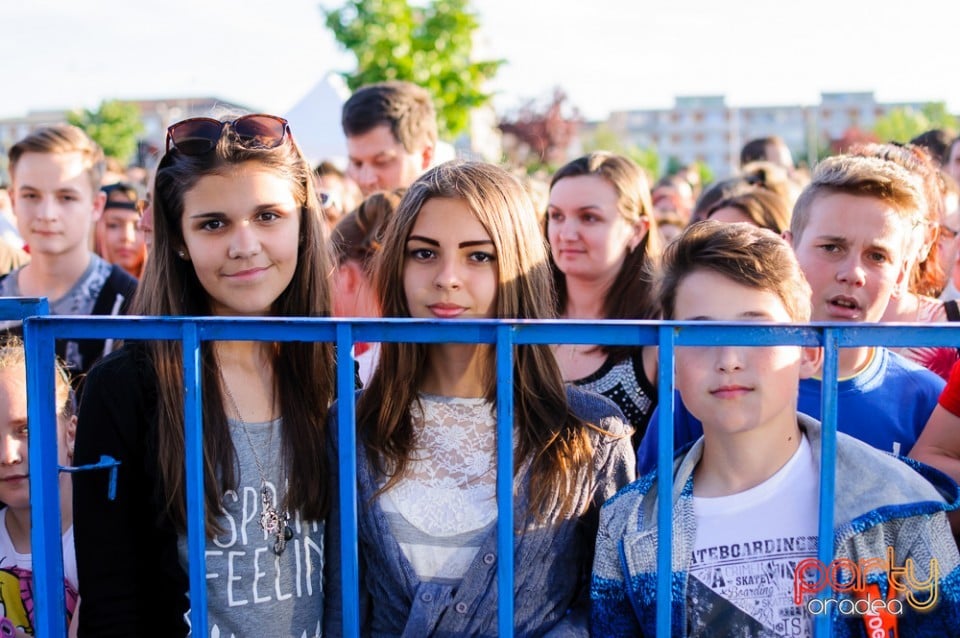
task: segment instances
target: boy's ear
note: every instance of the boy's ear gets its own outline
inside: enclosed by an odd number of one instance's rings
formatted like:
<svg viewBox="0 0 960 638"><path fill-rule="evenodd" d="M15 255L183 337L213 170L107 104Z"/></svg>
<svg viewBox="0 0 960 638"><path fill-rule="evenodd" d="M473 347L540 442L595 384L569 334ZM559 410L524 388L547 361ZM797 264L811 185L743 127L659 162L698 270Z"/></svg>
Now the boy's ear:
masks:
<svg viewBox="0 0 960 638"><path fill-rule="evenodd" d="M92 220L95 224L99 220L104 210L107 199L106 193L98 190L94 197L93 204Z"/></svg>
<svg viewBox="0 0 960 638"><path fill-rule="evenodd" d="M788 230L784 230L781 235L784 240L794 248L795 248L793 241L793 237L792 233Z"/></svg>
<svg viewBox="0 0 960 638"><path fill-rule="evenodd" d="M823 351L821 347L801 347L800 379L804 379L813 377L819 373L822 367Z"/></svg>

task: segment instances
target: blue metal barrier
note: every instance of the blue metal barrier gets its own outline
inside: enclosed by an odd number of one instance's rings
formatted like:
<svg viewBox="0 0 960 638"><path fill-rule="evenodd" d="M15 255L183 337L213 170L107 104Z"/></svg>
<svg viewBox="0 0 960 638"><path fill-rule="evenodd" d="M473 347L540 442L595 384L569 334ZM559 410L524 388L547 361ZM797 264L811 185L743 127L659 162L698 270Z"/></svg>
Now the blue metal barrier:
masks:
<svg viewBox="0 0 960 638"><path fill-rule="evenodd" d="M662 494L672 494L674 347L687 346L743 345L748 346L795 345L824 347L823 396L823 459L835 459L837 358L839 348L865 345L912 346L960 345L960 324L886 325L841 324L779 325L629 321L596 322L495 320L434 321L389 319L219 318L75 317L32 316L23 322L28 359L28 413L31 424L30 448L35 580L38 636L64 636L59 500L57 496L55 418L52 412L54 339L65 338L162 339L182 341L184 351L188 524L188 558L190 566L191 627L206 627L205 555L200 366L200 344L208 340L329 341L337 345L337 388L339 397L353 397L355 364L350 350L353 342L490 343L497 345L497 467L513 468L512 427L513 350L515 345L567 343L617 345L659 344L660 445L657 458ZM344 636L359 636L357 519L354 405L350 400L340 402L338 429L340 445ZM498 472L498 587L500 592L513 592L513 471ZM670 586L672 539L668 534L661 536L658 549L657 637L670 636ZM821 471L819 559L826 564L832 560L834 463L824 463ZM501 636L513 635L513 596L502 597L499 602L498 628ZM660 530L670 530L670 501L661 498L657 521ZM831 636L830 617L817 617L816 636ZM11 309L0 301L0 316Z"/></svg>

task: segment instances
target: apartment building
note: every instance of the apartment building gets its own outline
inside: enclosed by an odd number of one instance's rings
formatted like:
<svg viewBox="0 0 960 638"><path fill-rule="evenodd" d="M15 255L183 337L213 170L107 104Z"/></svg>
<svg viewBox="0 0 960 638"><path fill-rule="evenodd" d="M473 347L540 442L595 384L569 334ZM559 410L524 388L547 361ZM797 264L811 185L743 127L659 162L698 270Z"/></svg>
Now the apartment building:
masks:
<svg viewBox="0 0 960 638"><path fill-rule="evenodd" d="M777 135L784 139L797 161L814 160L817 148L841 137L851 127L867 130L872 129L877 120L896 108L922 109L924 103L877 103L873 92L842 92L838 93L822 93L819 104L808 106L793 105L775 106L728 106L723 95L677 97L671 109L643 109L612 112L606 124L609 129L621 137L624 143L644 148L656 148L663 164L673 157L683 164L701 161L710 167L716 177L721 178L732 174L738 169L740 148L746 141L758 137Z"/></svg>

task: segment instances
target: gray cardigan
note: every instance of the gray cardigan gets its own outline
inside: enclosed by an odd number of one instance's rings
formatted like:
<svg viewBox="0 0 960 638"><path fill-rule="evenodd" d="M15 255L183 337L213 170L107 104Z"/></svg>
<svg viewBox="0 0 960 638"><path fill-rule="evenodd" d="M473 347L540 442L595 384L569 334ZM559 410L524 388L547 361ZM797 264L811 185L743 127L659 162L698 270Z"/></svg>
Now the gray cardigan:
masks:
<svg viewBox="0 0 960 638"><path fill-rule="evenodd" d="M590 431L595 453L591 480L579 481L575 500L580 517L563 519L552 527L535 527L526 514L530 476L525 471L515 477L516 498L514 504L515 521L526 523L514 542L514 626L516 636L588 636L589 579L600 507L607 499L634 479L635 457L630 441L630 430L615 404L598 395L568 386L568 400L574 413L611 434ZM379 477L375 476L365 450L359 445L357 460L359 505L358 512L361 634L365 636L497 636L496 527L490 530L459 587L421 582L400 548L375 497ZM340 529L339 508L335 506L328 520L324 635L342 635L342 619L339 556ZM336 404L330 412L331 431L336 432Z"/></svg>

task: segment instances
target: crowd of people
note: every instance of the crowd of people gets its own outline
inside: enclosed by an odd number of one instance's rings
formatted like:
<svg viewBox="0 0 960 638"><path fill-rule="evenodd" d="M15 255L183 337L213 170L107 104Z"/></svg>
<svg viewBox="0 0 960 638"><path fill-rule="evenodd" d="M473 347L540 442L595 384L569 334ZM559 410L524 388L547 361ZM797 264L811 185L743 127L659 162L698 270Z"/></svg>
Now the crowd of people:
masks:
<svg viewBox="0 0 960 638"><path fill-rule="evenodd" d="M102 151L82 130L65 124L35 130L9 150L11 209L2 233L0 296L48 297L53 315L468 318L872 323L957 321L960 141L929 135L907 144L864 144L800 170L778 136L746 143L738 175L706 185L691 168L656 180L623 155L600 150L572 160L539 186L495 164L473 161L434 162L438 128L430 95L410 82L387 82L359 88L342 107L349 163L310 165L285 119L263 113L191 118L170 125L163 153L145 184L109 171ZM518 636L654 636L657 604L670 606L671 636L810 636L817 615L831 614L837 635L960 636L960 381L957 348L844 348L838 362L834 563L818 564L817 516L823 443L819 421L823 354L817 347L684 347L676 351L672 531L657 527L657 448L658 348L569 344L517 346L514 367L514 481L514 633ZM60 480L67 620L70 636L339 636L343 626L340 543L358 543L361 634L377 636L497 636L496 360L488 344L356 343L356 396L336 396L333 344L322 342L216 341L201 346L206 565L190 565L187 554L183 359L178 342L58 340L56 408L61 465L96 463L104 454L119 460L115 499L107 498L107 473L88 470ZM18 636L34 634L31 570L25 357L16 322L7 322L0 368L0 610ZM340 505L336 416L342 401L355 401L358 539L342 539ZM208 628L190 628L189 569L205 571ZM671 600L657 601L657 534L672 533ZM833 585L834 606L816 596L827 581Z"/></svg>

